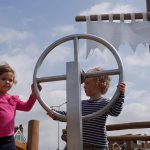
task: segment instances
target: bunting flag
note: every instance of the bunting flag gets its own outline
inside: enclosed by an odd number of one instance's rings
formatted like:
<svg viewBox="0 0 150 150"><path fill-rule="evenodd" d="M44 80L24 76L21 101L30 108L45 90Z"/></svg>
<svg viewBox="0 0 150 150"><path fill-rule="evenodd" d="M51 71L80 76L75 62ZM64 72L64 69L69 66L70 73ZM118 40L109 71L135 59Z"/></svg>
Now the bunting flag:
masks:
<svg viewBox="0 0 150 150"><path fill-rule="evenodd" d="M101 16L98 16L98 21L90 21L90 16L87 16L86 18L87 30L87 34L90 34L95 35L104 39L114 46L118 51L120 45L123 44L129 44L133 51L135 52L138 45L139 44L143 44L145 47L147 43L150 44L150 23L148 20L147 22L146 13L143 13L143 19L141 20L135 20L135 15L133 14L131 14L131 21L129 22L124 22L124 18L123 14L120 14L120 21L118 22L113 22L112 15L111 13L109 16L109 21L105 22L101 20ZM106 48L102 45L97 42L95 42L91 40L87 40L86 47L87 45L87 57L90 52L90 50L93 50L97 48L102 51Z"/></svg>

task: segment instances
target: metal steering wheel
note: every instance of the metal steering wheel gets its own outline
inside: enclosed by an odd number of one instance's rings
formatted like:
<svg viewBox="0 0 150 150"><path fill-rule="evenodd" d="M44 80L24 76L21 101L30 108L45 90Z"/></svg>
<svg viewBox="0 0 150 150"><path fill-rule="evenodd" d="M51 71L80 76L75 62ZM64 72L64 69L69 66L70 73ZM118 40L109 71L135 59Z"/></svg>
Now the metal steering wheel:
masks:
<svg viewBox="0 0 150 150"><path fill-rule="evenodd" d="M74 34L62 38L58 40L53 43L48 47L46 49L41 55L36 64L34 71L33 77L33 81L35 92L38 98L38 100L41 106L48 112L52 111L57 118L62 121L67 121L67 117L58 113L54 111L46 104L42 98L41 99L39 88L38 90L37 84L40 82L49 82L63 80L67 80L66 77L66 75L53 76L45 77L40 77L42 78L37 77L38 70L46 56L56 47L61 44L68 41L73 40L74 42L74 48L78 49L76 45L76 42L80 39L92 40L96 42L100 43L108 48L115 58L118 66L118 69L108 70L103 70L102 72L98 73L99 72L91 73L84 73L84 78L92 77L96 77L100 75L119 75L119 79L118 83L123 82L123 67L122 62L118 53L114 47L109 43L103 39L99 37L93 35L85 34ZM84 116L82 116L82 119L85 120L91 119L101 115L108 111L114 104L116 100L117 100L119 96L119 92L117 88L112 98L108 104L103 108L94 113ZM81 71L81 76L83 79L83 74Z"/></svg>

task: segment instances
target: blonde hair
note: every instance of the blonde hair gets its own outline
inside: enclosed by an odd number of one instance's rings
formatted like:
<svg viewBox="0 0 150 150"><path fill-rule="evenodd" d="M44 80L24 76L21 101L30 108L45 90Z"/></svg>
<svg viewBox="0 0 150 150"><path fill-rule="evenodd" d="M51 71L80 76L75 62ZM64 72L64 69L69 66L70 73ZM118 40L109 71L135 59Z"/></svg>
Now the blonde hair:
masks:
<svg viewBox="0 0 150 150"><path fill-rule="evenodd" d="M0 64L0 75L4 74L2 73L10 72L14 74L14 78L13 82L16 83L18 82L15 80L15 71L11 68L9 64L5 63L6 64Z"/></svg>
<svg viewBox="0 0 150 150"><path fill-rule="evenodd" d="M93 78L93 79L96 83L96 84L100 89L101 94L105 94L107 92L110 85L110 80L111 80L109 76L107 75L101 75L98 77ZM86 72L92 73L93 72L101 72L103 69L100 67L96 67L94 68L90 69Z"/></svg>

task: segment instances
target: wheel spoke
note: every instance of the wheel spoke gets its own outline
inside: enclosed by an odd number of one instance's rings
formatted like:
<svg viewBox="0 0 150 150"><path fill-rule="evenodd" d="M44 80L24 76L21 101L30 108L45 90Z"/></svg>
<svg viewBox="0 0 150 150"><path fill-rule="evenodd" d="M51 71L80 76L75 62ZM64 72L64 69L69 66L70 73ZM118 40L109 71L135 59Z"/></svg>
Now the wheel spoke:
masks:
<svg viewBox="0 0 150 150"><path fill-rule="evenodd" d="M74 61L78 62L78 57L79 43L78 36L75 36L74 39Z"/></svg>
<svg viewBox="0 0 150 150"><path fill-rule="evenodd" d="M66 75L57 75L59 76L55 76L45 77L37 78L37 82L48 82L55 81L66 80Z"/></svg>
<svg viewBox="0 0 150 150"><path fill-rule="evenodd" d="M86 73L86 78L95 77L97 77L103 75L119 75L120 74L120 70L118 69L114 69L112 70L103 70L100 72L98 72Z"/></svg>

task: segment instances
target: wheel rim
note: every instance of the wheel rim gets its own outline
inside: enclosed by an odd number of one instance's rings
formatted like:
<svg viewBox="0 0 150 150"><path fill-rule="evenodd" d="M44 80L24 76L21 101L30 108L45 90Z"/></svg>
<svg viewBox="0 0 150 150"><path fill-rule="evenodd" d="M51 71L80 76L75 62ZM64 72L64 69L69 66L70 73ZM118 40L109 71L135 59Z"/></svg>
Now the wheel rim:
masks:
<svg viewBox="0 0 150 150"><path fill-rule="evenodd" d="M41 97L40 95L40 91L38 90L37 83L40 82L48 82L62 80L66 80L66 76L64 75L52 77L46 78L37 78L38 69L39 69L42 63L45 58L54 48L63 43L68 41L73 40L76 38L81 39L93 40L94 41L102 44L108 48L115 58L118 66L118 69L108 71L104 71L104 74L119 75L119 79L118 83L123 82L123 67L122 62L119 55L113 46L105 40L99 37L87 34L73 34L75 35L70 35L62 38L58 40L53 43L48 47L45 50L41 55L38 60L35 67L33 77L33 81L35 92L38 98L38 100L41 106L48 112L52 111L58 119L62 121L67 121L66 116L60 114L55 111L52 110L44 101ZM84 116L82 116L83 121L84 120L88 120L94 118L103 114L109 110L114 104L118 98L119 96L119 92L117 88L115 92L115 93L108 104L103 108L94 113ZM91 76L91 74L85 73L85 76Z"/></svg>

